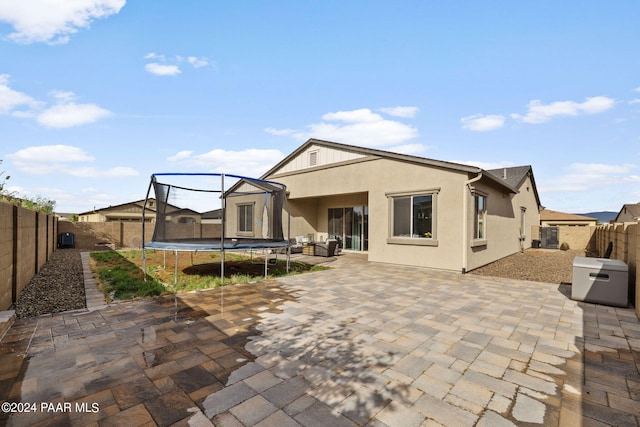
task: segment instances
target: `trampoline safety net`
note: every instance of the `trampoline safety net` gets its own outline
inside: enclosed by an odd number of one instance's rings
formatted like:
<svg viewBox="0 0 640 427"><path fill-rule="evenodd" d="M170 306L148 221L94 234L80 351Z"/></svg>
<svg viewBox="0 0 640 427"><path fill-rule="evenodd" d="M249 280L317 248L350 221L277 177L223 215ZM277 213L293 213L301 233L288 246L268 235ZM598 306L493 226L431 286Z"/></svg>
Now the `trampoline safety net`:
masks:
<svg viewBox="0 0 640 427"><path fill-rule="evenodd" d="M206 173L196 174L153 174L144 206L143 224L153 222L154 230L151 242L145 242L144 247L173 250L221 250L242 247L281 247L286 244L289 232L288 211L286 204L286 186L280 183L235 175ZM283 211L287 216L287 222L283 221Z"/></svg>

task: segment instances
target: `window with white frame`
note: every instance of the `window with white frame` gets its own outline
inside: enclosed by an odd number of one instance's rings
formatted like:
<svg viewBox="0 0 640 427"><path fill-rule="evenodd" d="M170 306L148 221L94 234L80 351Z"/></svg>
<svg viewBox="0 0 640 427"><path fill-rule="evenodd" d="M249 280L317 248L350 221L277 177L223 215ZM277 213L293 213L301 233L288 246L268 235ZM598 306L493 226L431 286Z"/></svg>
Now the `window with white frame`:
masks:
<svg viewBox="0 0 640 427"><path fill-rule="evenodd" d="M242 204L238 205L238 231L241 232L248 233L253 232L253 213L254 203L248 204Z"/></svg>
<svg viewBox="0 0 640 427"><path fill-rule="evenodd" d="M474 206L475 204L474 215L475 220L474 223L474 240L486 240L486 218L487 214L486 205L486 196L482 194L476 193L474 196Z"/></svg>
<svg viewBox="0 0 640 427"><path fill-rule="evenodd" d="M429 194L401 195L392 197L392 223L391 238L420 239L435 239L435 220L434 216L435 210L435 193Z"/></svg>
<svg viewBox="0 0 640 427"><path fill-rule="evenodd" d="M520 211L520 237L523 238L526 236L526 208L521 206Z"/></svg>

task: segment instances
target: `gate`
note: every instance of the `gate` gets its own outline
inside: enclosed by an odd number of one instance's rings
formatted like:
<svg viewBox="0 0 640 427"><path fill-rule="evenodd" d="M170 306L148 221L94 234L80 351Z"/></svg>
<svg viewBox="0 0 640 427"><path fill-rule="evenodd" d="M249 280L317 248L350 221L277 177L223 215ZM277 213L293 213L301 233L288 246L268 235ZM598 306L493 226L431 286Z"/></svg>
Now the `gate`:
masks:
<svg viewBox="0 0 640 427"><path fill-rule="evenodd" d="M540 232L541 248L552 249L558 249L559 245L559 227L541 227Z"/></svg>

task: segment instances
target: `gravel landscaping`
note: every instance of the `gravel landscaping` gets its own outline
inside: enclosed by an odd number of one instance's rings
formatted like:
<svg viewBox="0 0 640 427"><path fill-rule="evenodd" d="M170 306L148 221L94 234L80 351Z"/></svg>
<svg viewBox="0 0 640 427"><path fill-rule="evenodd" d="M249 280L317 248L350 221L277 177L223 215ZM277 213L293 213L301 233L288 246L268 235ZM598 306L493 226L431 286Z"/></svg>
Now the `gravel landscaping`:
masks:
<svg viewBox="0 0 640 427"><path fill-rule="evenodd" d="M81 250L75 249L57 249L50 257L40 270L25 287L13 308L17 318L22 318L84 308L86 307L82 264L80 254Z"/></svg>
<svg viewBox="0 0 640 427"><path fill-rule="evenodd" d="M572 279L573 260L577 256L584 256L584 251L570 250L529 249L494 262L470 272L470 274L477 274L481 275L559 284L564 283L571 283Z"/></svg>

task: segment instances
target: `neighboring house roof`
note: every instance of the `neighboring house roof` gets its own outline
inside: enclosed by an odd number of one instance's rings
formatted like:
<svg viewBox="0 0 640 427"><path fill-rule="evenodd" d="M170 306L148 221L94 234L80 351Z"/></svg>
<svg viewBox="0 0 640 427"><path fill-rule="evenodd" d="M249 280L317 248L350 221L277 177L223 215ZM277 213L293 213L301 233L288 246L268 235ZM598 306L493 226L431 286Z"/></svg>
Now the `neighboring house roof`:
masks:
<svg viewBox="0 0 640 427"><path fill-rule="evenodd" d="M222 219L222 209L217 209L205 212L201 214L202 219Z"/></svg>
<svg viewBox="0 0 640 427"><path fill-rule="evenodd" d="M529 176L533 185L533 189L538 206L541 206L539 197L533 176L532 170L531 166L525 166L506 168L507 172L507 179L503 179L504 168L488 171L482 169L478 167L451 162L432 159L411 155L396 153L382 150L339 143L311 138L269 170L260 178L265 179L273 175L284 165L304 151L311 145L316 145L358 153L364 155L393 159L408 162L474 174L483 174L483 176L512 193L518 193L518 188L524 179Z"/></svg>
<svg viewBox="0 0 640 427"><path fill-rule="evenodd" d="M627 213L635 219L637 220L640 219L640 203L635 203L637 204L624 204L622 208L616 217L616 222L619 217L620 217L623 212Z"/></svg>
<svg viewBox="0 0 640 427"><path fill-rule="evenodd" d="M590 222L597 221L597 218L587 217L588 216L567 213L546 209L542 209L540 212L540 221L577 221Z"/></svg>
<svg viewBox="0 0 640 427"><path fill-rule="evenodd" d="M192 215L200 215L200 213L192 209L188 208L176 208L178 209L169 212L168 215L174 216L175 215L185 214Z"/></svg>
<svg viewBox="0 0 640 427"><path fill-rule="evenodd" d="M110 206L105 208L94 209L86 212L80 213L77 215L88 215L103 211L114 210L130 205L136 205L141 208L144 207L145 199L136 201L128 202L117 205ZM155 203L153 208L148 205L145 209L155 212ZM170 204L166 204L169 206L177 210L182 208ZM154 201L156 199L148 199Z"/></svg>

